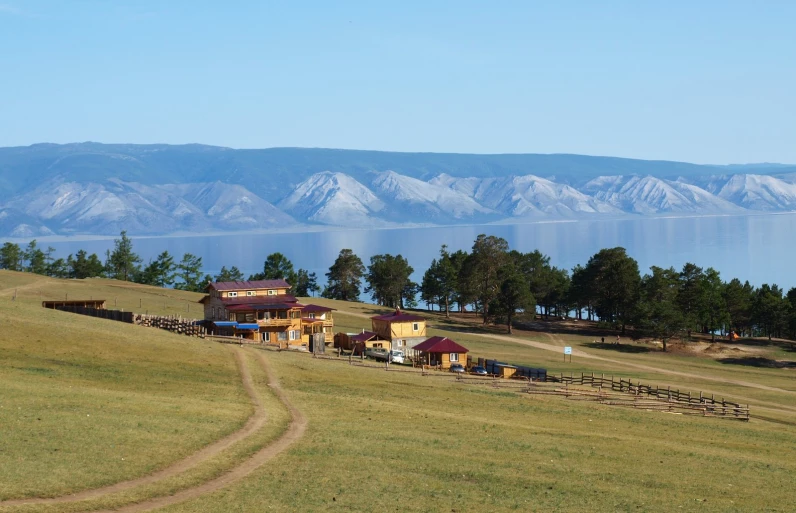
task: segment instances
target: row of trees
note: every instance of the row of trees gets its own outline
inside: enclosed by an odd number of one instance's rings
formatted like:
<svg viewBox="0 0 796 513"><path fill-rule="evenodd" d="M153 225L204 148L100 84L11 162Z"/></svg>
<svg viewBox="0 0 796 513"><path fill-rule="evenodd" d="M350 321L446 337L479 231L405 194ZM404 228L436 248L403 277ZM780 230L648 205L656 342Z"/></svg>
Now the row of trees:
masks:
<svg viewBox="0 0 796 513"><path fill-rule="evenodd" d="M132 241L123 230L119 238L114 240L114 248L106 252L104 262L95 254L88 255L85 250L80 250L66 258L53 259L54 248L41 249L36 240L31 241L24 249L15 243L6 242L0 249L0 269L29 272L59 278L70 278L81 279L102 277L162 287L172 287L183 290L201 292L209 281L244 281L244 274L236 267L222 268L218 275L214 276L202 273L202 258L186 252L178 262L168 251L164 251L144 266L139 255L134 252ZM263 272L252 275L248 279L284 279L293 285L294 293L307 296L320 291L315 274L302 269L295 271L291 262L282 253L273 253L265 260Z"/></svg>
<svg viewBox="0 0 796 513"><path fill-rule="evenodd" d="M630 325L636 332L660 339L665 346L674 337L686 339L696 332L714 336L734 331L741 335L796 338L796 287L786 293L776 285L765 284L756 288L737 279L724 282L717 270L686 263L680 271L652 266L649 273L642 276L637 263L623 248L603 249L591 257L585 265L577 265L571 272L551 265L549 257L538 251L523 253L509 249L507 241L499 237L479 235L470 252L459 250L451 253L445 245L425 272L420 285L411 281L413 269L402 255L378 255L371 257L368 267L349 249L342 250L327 274L328 284L323 293L325 297L344 300L358 300L363 283L373 302L387 306L414 306L417 293L429 308L437 307L448 315L455 308L463 312L469 307L483 316L483 322L505 322L509 332L516 315L569 316L597 321L624 334Z"/></svg>
<svg viewBox="0 0 796 513"><path fill-rule="evenodd" d="M372 256L367 267L351 249L342 249L326 275L327 283L322 292L323 297L356 302L363 291L377 304L392 307L415 307L418 296L430 308L437 307L448 315L453 310L466 311L469 307L482 316L484 323L501 322L507 325L509 332L516 315L568 316L599 321L624 333L628 326L666 342L674 337L689 338L694 331L714 335L734 331L742 335L796 338L796 288L786 292L776 285L765 284L756 288L735 278L725 283L717 270L686 263L680 271L652 266L649 273L642 276L637 263L623 248L603 249L591 257L585 265L576 265L571 272L551 265L550 258L538 251L523 253L510 249L505 239L479 234L469 252L461 250L451 252L443 245L418 284L411 280L415 270L402 255L383 254ZM41 249L34 240L25 249L7 242L0 249L0 268L70 278L104 277L200 292L208 281L241 281L245 277L237 267L223 268L217 276L202 275L202 259L187 252L178 263L166 250L145 265L133 249L132 242L123 231L103 261L95 254L88 255L83 249L65 259L52 259L53 248ZM249 280L284 279L293 286L292 293L298 296L309 296L321 291L315 274L303 269L295 270L291 261L281 253L271 253L265 260L262 272L250 275Z"/></svg>

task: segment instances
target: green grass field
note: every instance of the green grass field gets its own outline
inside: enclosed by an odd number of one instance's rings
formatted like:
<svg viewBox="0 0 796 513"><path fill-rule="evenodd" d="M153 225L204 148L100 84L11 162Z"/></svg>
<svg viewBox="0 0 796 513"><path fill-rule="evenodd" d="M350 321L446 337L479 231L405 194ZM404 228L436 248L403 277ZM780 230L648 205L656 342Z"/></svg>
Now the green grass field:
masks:
<svg viewBox="0 0 796 513"><path fill-rule="evenodd" d="M165 511L516 511L792 511L796 495L796 370L723 364L716 359L650 351L628 352L591 347L591 336L524 331L506 340L499 329L482 330L476 319L446 320L436 313L429 315L430 334L445 334L469 348L472 355L549 368L550 372L591 372L618 375L649 383L711 393L750 404L754 418L749 423L634 410L545 396L534 396L458 383L446 374L434 377L350 366L344 362L315 359L306 354L227 346L146 328L43 309L39 299L102 297L126 310L194 317L201 295L102 280L66 281L0 271L0 500L60 496L143 476L164 468L243 427L254 408L243 386L234 353L239 350L268 416L263 428L208 460L168 479L79 503L0 506L2 512L77 512L120 507L197 486L236 466L280 436L288 424L287 408L270 392L256 353L262 352L290 400L310 421L304 437L265 465L215 492L161 509ZM371 326L367 317L383 310L370 305L311 299L335 307L336 331L357 331ZM559 348L571 344L581 354L565 364ZM793 359L793 354L771 346L765 353Z"/></svg>

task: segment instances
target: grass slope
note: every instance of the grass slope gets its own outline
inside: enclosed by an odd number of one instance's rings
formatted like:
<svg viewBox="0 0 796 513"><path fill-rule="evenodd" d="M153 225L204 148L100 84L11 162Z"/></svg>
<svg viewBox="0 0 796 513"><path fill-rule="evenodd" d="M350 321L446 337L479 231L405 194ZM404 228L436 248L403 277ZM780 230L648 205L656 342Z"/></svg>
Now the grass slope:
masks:
<svg viewBox="0 0 796 513"><path fill-rule="evenodd" d="M211 496L164 509L168 512L300 511L792 511L792 476L796 469L795 435L789 426L759 422L744 423L629 410L542 396L528 396L458 384L450 378L428 377L364 368L282 352L268 355L286 390L309 418L310 429L306 438L297 446L243 482Z"/></svg>
<svg viewBox="0 0 796 513"><path fill-rule="evenodd" d="M156 330L40 308L38 300L27 300L20 289L17 302L8 294L0 291L0 434L0 499L60 495L128 479L158 469L241 427L253 408L241 386L239 373L229 347ZM0 289L27 286L26 292L42 287L46 292L87 285L0 272ZM111 285L104 283L89 291L99 296Z"/></svg>
<svg viewBox="0 0 796 513"><path fill-rule="evenodd" d="M474 319L447 320L437 314L429 314L430 334L446 334L471 349L473 355L546 367L552 372L602 372L685 389L711 391L733 399L746 398L754 410L780 422L756 420L746 423L645 412L543 396L529 396L459 384L446 375L430 377L353 366L294 353L265 353L288 396L310 421L306 438L252 475L214 494L163 509L167 511L501 511L522 510L663 511L791 511L794 497L792 478L796 469L794 378L792 370L725 365L712 359L648 351L625 352L592 346L593 336L523 331L508 339L493 329L482 329ZM0 498L64 494L149 473L238 428L252 411L229 347L155 330L41 309L40 297L115 297L125 309L136 310L140 298L152 298L166 313L193 306L199 295L100 280L66 281L0 271L0 491ZM2 508L21 512L80 511L122 505L197 484L234 465L280 433L288 418L284 408L263 390L264 375L256 369L252 347L245 358L273 418L268 429L197 469L162 483L80 505ZM385 310L373 306L312 299L334 307L338 331L356 331L370 327L369 316ZM560 348L571 344L577 351L572 363L564 363Z"/></svg>

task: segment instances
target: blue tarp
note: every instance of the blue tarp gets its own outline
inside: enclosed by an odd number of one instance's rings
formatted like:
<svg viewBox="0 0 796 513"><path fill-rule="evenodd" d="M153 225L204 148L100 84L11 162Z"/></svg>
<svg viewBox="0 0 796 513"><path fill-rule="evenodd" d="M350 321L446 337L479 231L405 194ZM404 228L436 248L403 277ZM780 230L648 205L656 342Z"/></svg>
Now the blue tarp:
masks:
<svg viewBox="0 0 796 513"><path fill-rule="evenodd" d="M213 324L218 327L235 327L239 324L238 323L234 321L213 321Z"/></svg>
<svg viewBox="0 0 796 513"><path fill-rule="evenodd" d="M256 323L238 323L237 325L237 329L246 330L255 330L259 329L259 325Z"/></svg>

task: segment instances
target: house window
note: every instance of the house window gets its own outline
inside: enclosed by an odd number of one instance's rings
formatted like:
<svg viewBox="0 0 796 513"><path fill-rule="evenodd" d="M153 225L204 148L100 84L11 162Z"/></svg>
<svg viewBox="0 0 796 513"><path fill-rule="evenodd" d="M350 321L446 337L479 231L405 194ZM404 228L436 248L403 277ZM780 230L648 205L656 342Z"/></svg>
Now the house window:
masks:
<svg viewBox="0 0 796 513"><path fill-rule="evenodd" d="M458 353L450 353L450 361L453 362L457 362L459 361L459 357Z"/></svg>
<svg viewBox="0 0 796 513"><path fill-rule="evenodd" d="M412 327L413 331L419 331L419 323L413 323Z"/></svg>
<svg viewBox="0 0 796 513"><path fill-rule="evenodd" d="M230 291L232 292L228 292L228 297L237 297L237 291Z"/></svg>
<svg viewBox="0 0 796 513"><path fill-rule="evenodd" d="M235 313L230 313L229 316L229 320L237 322L237 317Z"/></svg>
<svg viewBox="0 0 796 513"><path fill-rule="evenodd" d="M262 311L258 311L257 314L257 315L258 320L264 320L265 318L266 312Z"/></svg>
<svg viewBox="0 0 796 513"><path fill-rule="evenodd" d="M254 291L246 291L246 295L249 296L256 296L256 292Z"/></svg>
<svg viewBox="0 0 796 513"><path fill-rule="evenodd" d="M406 340L398 340L397 342L397 346L400 347L405 347L406 345Z"/></svg>
<svg viewBox="0 0 796 513"><path fill-rule="evenodd" d="M277 340L282 341L286 341L288 338L288 333L284 331L280 331L282 332L277 332Z"/></svg>
<svg viewBox="0 0 796 513"><path fill-rule="evenodd" d="M273 295L277 295L277 290L270 289L267 291L267 295L271 296Z"/></svg>
<svg viewBox="0 0 796 513"><path fill-rule="evenodd" d="M300 339L300 330L289 330L289 340L296 340Z"/></svg>
<svg viewBox="0 0 796 513"><path fill-rule="evenodd" d="M308 316L308 318L313 319L315 318L315 314L313 313L309 313Z"/></svg>
<svg viewBox="0 0 796 513"><path fill-rule="evenodd" d="M255 314L253 313L249 313L245 314L245 320L248 322L254 322L255 320Z"/></svg>
<svg viewBox="0 0 796 513"><path fill-rule="evenodd" d="M211 319L216 319L216 308L214 307L212 307L211 312Z"/></svg>

